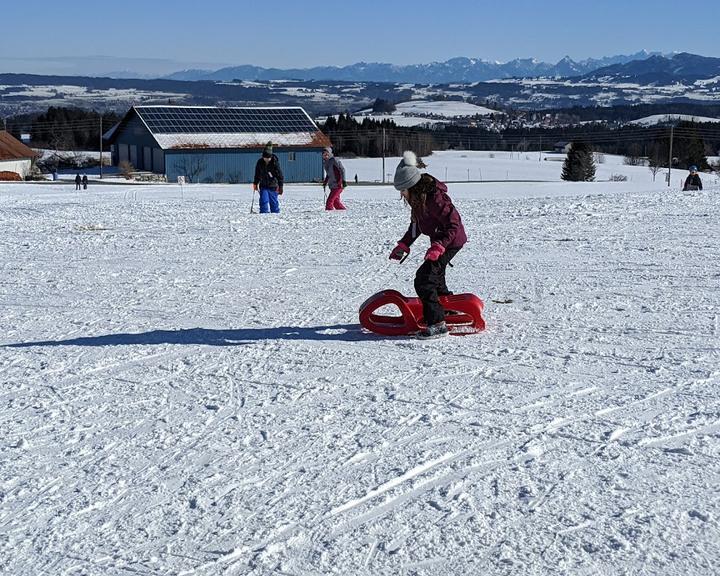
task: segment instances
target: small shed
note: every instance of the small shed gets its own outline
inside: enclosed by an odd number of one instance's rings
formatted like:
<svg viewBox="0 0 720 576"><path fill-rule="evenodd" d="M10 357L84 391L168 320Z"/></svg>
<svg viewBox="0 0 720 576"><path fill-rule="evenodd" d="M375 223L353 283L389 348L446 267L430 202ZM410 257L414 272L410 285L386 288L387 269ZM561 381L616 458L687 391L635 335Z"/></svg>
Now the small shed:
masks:
<svg viewBox="0 0 720 576"><path fill-rule="evenodd" d="M111 147L113 165L128 161L135 170L147 171L165 175L168 181L175 182L180 175L195 183L247 183L253 181L256 162L267 142L272 142L274 153L278 156L286 182L305 182L322 181L323 175L321 151L331 143L301 107L228 107L150 105L132 107L118 124L104 136Z"/></svg>
<svg viewBox="0 0 720 576"><path fill-rule="evenodd" d="M25 179L30 172L33 159L37 157L37 153L6 131L0 130L0 172L4 172L17 174L20 179Z"/></svg>

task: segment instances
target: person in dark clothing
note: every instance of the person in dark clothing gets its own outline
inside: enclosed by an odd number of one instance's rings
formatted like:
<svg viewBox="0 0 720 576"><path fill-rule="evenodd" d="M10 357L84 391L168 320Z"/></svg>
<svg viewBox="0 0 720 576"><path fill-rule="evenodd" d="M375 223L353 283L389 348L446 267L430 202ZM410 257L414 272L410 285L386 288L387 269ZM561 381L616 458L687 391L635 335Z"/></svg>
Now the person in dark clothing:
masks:
<svg viewBox="0 0 720 576"><path fill-rule="evenodd" d="M87 175L84 174L82 177L82 183L83 189L85 189L86 191L88 184L88 180Z"/></svg>
<svg viewBox="0 0 720 576"><path fill-rule="evenodd" d="M687 191L702 190L702 183L698 173L697 167L693 165L689 167L690 173L686 179L684 184L683 191Z"/></svg>
<svg viewBox="0 0 720 576"><path fill-rule="evenodd" d="M427 234L430 238L431 244L425 255L425 260L416 272L415 289L423 305L423 317L427 328L418 335L419 339L434 338L447 335L448 329L444 320L445 313L438 296L452 294L448 289L445 276L447 266L468 240L459 214L447 193L447 186L429 174L422 174L419 169L425 167L412 151L404 152L403 158L395 171L394 185L411 209L411 222L407 231L390 254L390 259L401 260L405 254L409 254L411 245L420 234Z"/></svg>
<svg viewBox="0 0 720 576"><path fill-rule="evenodd" d="M77 173L75 178L76 190L80 190L81 188L81 181L82 183L81 177L79 173Z"/></svg>
<svg viewBox="0 0 720 576"><path fill-rule="evenodd" d="M273 152L272 142L268 142L263 150L261 158L256 163L253 185L253 193L259 190L260 200L260 213L280 213L279 200L279 195L283 194L284 177L279 164L279 159Z"/></svg>

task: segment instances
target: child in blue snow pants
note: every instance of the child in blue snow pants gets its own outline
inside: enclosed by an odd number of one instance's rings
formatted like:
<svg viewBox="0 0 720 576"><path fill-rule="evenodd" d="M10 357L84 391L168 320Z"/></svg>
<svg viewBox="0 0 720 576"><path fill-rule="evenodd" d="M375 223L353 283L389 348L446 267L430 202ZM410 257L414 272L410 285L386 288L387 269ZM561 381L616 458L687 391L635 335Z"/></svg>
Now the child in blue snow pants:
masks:
<svg viewBox="0 0 720 576"><path fill-rule="evenodd" d="M261 188L259 191L259 195L260 213L279 213L280 211L278 191L265 188Z"/></svg>

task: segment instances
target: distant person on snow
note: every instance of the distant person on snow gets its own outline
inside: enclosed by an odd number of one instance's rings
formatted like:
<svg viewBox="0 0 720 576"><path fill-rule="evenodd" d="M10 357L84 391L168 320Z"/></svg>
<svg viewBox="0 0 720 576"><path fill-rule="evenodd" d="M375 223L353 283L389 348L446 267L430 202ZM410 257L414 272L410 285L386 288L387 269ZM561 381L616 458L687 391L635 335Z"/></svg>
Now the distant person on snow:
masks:
<svg viewBox="0 0 720 576"><path fill-rule="evenodd" d="M80 190L81 188L81 181L82 183L81 177L79 173L77 173L75 178L76 190Z"/></svg>
<svg viewBox="0 0 720 576"><path fill-rule="evenodd" d="M268 142L264 148L261 157L256 164L253 185L253 193L259 190L260 200L260 213L280 213L279 196L283 194L284 177L279 164L279 159L273 152L272 142Z"/></svg>
<svg viewBox="0 0 720 576"><path fill-rule="evenodd" d="M341 201L340 196L347 184L345 178L345 170L343 165L338 159L334 157L331 147L326 147L323 151L322 156L325 173L325 177L323 181L323 188L330 187L330 193L326 201L325 210L345 210L346 206Z"/></svg>
<svg viewBox="0 0 720 576"><path fill-rule="evenodd" d="M88 184L88 179L86 174L83 174L82 179L82 183L83 189L85 189L86 191Z"/></svg>
<svg viewBox="0 0 720 576"><path fill-rule="evenodd" d="M689 191L702 190L702 184L701 180L699 176L697 167L693 165L689 167L690 173L686 179L684 184L683 191Z"/></svg>
<svg viewBox="0 0 720 576"><path fill-rule="evenodd" d="M447 266L453 258L468 240L459 214L447 193L447 186L429 174L422 174L419 169L426 167L412 151L406 151L396 170L394 178L394 185L411 209L411 222L407 231L390 254L390 259L401 260L405 254L409 254L411 245L420 234L427 234L430 238L431 244L425 255L423 264L417 270L414 285L423 306L423 317L427 328L417 336L424 339L448 335L448 329L444 320L445 312L439 301L439 296L453 294L447 288L445 276Z"/></svg>

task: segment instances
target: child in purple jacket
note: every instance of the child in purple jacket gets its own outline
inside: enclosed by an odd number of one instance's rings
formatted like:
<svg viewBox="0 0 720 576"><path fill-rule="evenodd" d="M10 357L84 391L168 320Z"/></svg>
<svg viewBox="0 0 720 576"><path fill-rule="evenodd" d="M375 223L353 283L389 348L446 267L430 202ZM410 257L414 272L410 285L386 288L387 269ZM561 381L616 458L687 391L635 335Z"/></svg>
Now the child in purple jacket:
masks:
<svg viewBox="0 0 720 576"><path fill-rule="evenodd" d="M417 336L422 339L442 337L448 334L448 329L444 320L445 312L439 301L439 296L451 294L446 285L445 275L447 266L453 258L468 240L459 214L448 195L446 185L429 175L419 171L426 166L410 151L406 151L396 170L394 180L394 185L411 209L411 223L406 233L390 254L390 259L400 260L410 252L410 246L421 233L430 236L431 244L425 255L425 261L416 272L415 289L423 305L423 317L427 328Z"/></svg>

